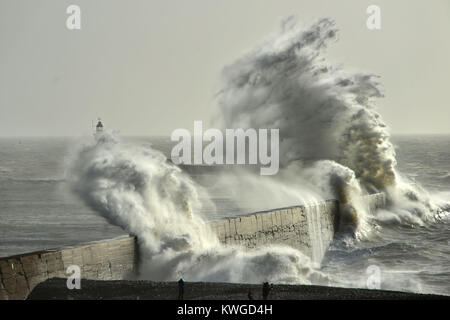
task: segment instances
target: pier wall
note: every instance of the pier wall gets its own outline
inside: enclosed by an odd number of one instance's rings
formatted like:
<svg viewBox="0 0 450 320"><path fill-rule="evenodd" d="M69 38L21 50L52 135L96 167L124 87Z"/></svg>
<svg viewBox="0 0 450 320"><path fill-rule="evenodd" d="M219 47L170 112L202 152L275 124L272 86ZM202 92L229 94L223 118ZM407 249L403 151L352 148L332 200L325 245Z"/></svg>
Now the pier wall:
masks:
<svg viewBox="0 0 450 320"><path fill-rule="evenodd" d="M112 280L134 279L138 271L139 257L136 237L125 237L90 243L74 247L68 247L13 256L0 259L0 299L24 299L38 283L54 277L66 278L70 275L65 273L69 265L78 265L83 279ZM214 229L223 244L239 244L250 248L270 244L286 244L298 249L307 255L314 261L320 263L339 226L339 202L335 200L330 200L307 206L297 206L272 210L210 222L210 226ZM385 206L385 195L380 193L368 196L363 200L369 210L374 210Z"/></svg>
<svg viewBox="0 0 450 320"><path fill-rule="evenodd" d="M24 299L37 284L50 278L56 277L67 278L69 275L65 273L69 265L79 265L82 277L86 279L111 280L117 280L126 279L132 276L136 271L138 256L138 251L135 237L126 237L90 243L83 245L52 250L41 251L3 258L0 258L0 299Z"/></svg>
<svg viewBox="0 0 450 320"><path fill-rule="evenodd" d="M320 263L328 247L332 241L339 225L339 202L336 200L328 200L321 203L307 206L297 206L254 213L248 215L224 219L212 222L211 225L221 241L226 244L238 244L243 245L249 248L253 248L261 245L274 244L287 244L300 250L308 256L315 262ZM386 205L386 199L383 193L376 194L365 196L363 202L367 206L367 210L371 212Z"/></svg>

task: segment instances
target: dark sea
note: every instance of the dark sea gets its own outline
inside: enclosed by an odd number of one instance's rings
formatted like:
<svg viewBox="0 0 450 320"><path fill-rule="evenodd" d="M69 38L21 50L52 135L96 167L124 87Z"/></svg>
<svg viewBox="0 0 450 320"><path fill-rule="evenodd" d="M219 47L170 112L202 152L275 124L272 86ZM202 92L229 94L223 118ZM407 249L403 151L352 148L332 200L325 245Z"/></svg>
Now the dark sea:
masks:
<svg viewBox="0 0 450 320"><path fill-rule="evenodd" d="M120 228L111 224L87 206L71 192L66 172L79 140L72 138L0 138L0 257L123 236L125 232ZM445 294L450 295L450 219L448 215L419 227L399 224L381 228L371 239L356 242L336 241L327 252L320 268L338 286L366 287L368 278L374 267L379 272L381 289ZM394 136L392 140L396 147L399 171L410 180L423 186L433 195L450 201L450 135L409 136ZM215 214L208 216L207 211L202 214L211 220L251 212L252 208L229 201L225 190L212 191L212 199L216 207ZM170 153L170 145L165 138L126 138L141 143L151 143L155 149L163 151L166 155ZM201 184L211 172L197 172L192 177Z"/></svg>

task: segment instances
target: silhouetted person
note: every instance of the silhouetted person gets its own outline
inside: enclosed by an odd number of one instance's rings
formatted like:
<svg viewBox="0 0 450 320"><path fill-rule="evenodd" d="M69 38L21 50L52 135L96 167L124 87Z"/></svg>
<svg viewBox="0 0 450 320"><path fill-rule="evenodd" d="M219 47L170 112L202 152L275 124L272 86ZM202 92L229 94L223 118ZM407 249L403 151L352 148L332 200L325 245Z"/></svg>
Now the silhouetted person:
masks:
<svg viewBox="0 0 450 320"><path fill-rule="evenodd" d="M182 278L180 278L180 280L178 282L179 293L178 298L179 300L183 300L184 292L184 282Z"/></svg>
<svg viewBox="0 0 450 320"><path fill-rule="evenodd" d="M263 300L267 300L269 293L271 289L271 287L270 287L268 282L264 282L263 284L262 293Z"/></svg>
<svg viewBox="0 0 450 320"><path fill-rule="evenodd" d="M248 298L249 300L253 300L253 297L251 289L249 289L248 292Z"/></svg>

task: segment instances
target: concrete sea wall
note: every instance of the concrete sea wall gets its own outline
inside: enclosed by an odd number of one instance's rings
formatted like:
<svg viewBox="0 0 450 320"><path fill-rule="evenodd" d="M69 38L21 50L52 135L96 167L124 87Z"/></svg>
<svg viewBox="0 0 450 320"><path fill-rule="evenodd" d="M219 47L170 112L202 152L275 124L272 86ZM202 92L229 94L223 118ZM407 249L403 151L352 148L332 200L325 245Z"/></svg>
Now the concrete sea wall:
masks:
<svg viewBox="0 0 450 320"><path fill-rule="evenodd" d="M67 277L66 270L69 265L80 265L82 279L111 280L133 279L138 272L139 258L136 238L130 236L85 244L75 247L69 247L30 253L0 259L0 299L24 299L38 283L54 277ZM314 261L319 263L333 239L339 225L339 202L335 200L329 200L314 205L283 208L210 222L210 226L214 229L223 244L239 244L251 248L267 244L286 244L298 249L307 255ZM370 211L385 206L385 194L375 194L366 197L364 201Z"/></svg>
<svg viewBox="0 0 450 320"><path fill-rule="evenodd" d="M221 241L226 244L239 244L251 248L267 244L286 244L298 249L308 256L316 263L320 263L328 247L332 241L339 225L339 202L336 200L328 200L321 203L307 206L297 206L254 213L248 215L224 219L212 222L211 226L215 231ZM367 210L371 212L386 205L386 199L383 193L364 196L363 203L367 205Z"/></svg>
<svg viewBox="0 0 450 320"><path fill-rule="evenodd" d="M74 247L70 247L53 250L49 250L25 254L3 258L0 258L0 299L24 299L38 283L54 277L68 277L66 271L69 265L79 265L82 277L88 279L111 280L120 280L128 278L133 275L136 271L138 256L138 251L135 237L125 237L90 243Z"/></svg>
<svg viewBox="0 0 450 320"><path fill-rule="evenodd" d="M319 262L324 254L326 248L332 240L339 223L339 219L337 214L339 203L335 200L331 200L312 206L299 206L255 213L250 215L216 221L212 222L211 225L222 242L228 244L239 244L251 248L267 244L286 244L298 249L310 257L315 261Z"/></svg>

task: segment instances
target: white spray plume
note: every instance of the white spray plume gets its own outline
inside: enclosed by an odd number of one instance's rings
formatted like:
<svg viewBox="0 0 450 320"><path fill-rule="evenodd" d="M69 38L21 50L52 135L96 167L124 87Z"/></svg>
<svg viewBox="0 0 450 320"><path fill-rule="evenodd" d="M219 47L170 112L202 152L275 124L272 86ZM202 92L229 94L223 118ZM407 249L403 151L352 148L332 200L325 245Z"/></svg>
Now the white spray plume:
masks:
<svg viewBox="0 0 450 320"><path fill-rule="evenodd" d="M243 246L223 246L208 226L196 213L201 207L197 193L198 186L176 166L172 164L159 152L148 147L127 145L118 141L116 137L106 132L93 143L84 146L80 151L71 171L72 175L71 180L75 191L85 202L112 222L120 226L130 233L137 236L141 250L141 274L143 278L157 280L175 280L181 276L191 280L261 283L263 281L295 283L307 283L327 280L320 272L314 271L312 261L298 250L286 246L276 245L249 251Z"/></svg>
<svg viewBox="0 0 450 320"><path fill-rule="evenodd" d="M378 192L386 192L391 205L412 208L412 214L421 219L429 214L434 208L429 199L413 186L404 183L395 168L396 164L394 148L390 141L387 127L374 108L375 100L383 96L378 83L378 77L372 74L356 72L346 72L325 62L324 52L328 44L337 39L337 30L333 21L329 19L321 19L308 28L300 27L291 17L278 35L269 39L224 69L223 74L224 86L218 95L219 105L215 116L220 126L228 128L278 128L280 135L280 171L289 171L293 163L298 163L306 169L306 174L284 174L291 179L307 181L325 191L324 197L330 194L341 201L343 221L355 224L360 230L366 228L367 214L364 207L356 204L363 194Z"/></svg>
<svg viewBox="0 0 450 320"><path fill-rule="evenodd" d="M382 96L375 76L370 74L346 73L325 63L323 52L329 42L336 39L337 31L332 20L322 19L309 28L303 29L294 24L285 25L280 35L266 42L225 69L224 74L225 85L219 96L219 116L225 128L280 128L280 163L282 167L278 176L261 178L238 172L218 177L219 186L236 188L236 197L254 198L255 202L268 206L259 199L273 199L273 206L285 206L332 197L341 201L341 220L364 232L367 227L365 207L360 201L361 195L377 191L386 191L392 206L389 210L401 221L425 220L434 207L420 188L405 182L395 169L395 153L385 124L373 107L373 100ZM71 171L74 190L91 206L111 221L138 237L142 259L141 270L143 278L158 280L174 280L182 276L191 280L246 282L324 283L328 280L314 269L310 259L294 248L283 246L269 246L249 251L241 246L223 246L198 214L202 204L199 199L200 187L160 153L150 148L127 145L120 142L112 135L106 132L80 150ZM380 220L390 220L386 215Z"/></svg>

